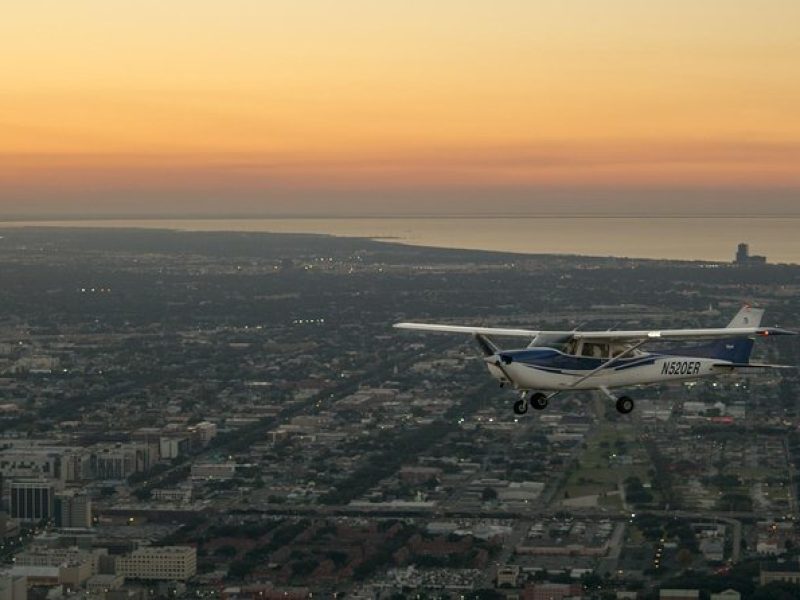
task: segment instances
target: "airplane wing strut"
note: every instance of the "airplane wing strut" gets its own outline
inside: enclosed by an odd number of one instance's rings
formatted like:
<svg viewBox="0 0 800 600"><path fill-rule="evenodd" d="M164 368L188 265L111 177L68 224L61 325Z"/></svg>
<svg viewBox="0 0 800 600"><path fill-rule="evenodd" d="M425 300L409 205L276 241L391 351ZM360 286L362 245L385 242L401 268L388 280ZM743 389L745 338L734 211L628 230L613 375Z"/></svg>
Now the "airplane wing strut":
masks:
<svg viewBox="0 0 800 600"><path fill-rule="evenodd" d="M652 340L648 339L644 339L629 347L621 353L605 362L587 374L572 383L567 389L572 389L589 379L619 360L629 355L642 346Z"/></svg>

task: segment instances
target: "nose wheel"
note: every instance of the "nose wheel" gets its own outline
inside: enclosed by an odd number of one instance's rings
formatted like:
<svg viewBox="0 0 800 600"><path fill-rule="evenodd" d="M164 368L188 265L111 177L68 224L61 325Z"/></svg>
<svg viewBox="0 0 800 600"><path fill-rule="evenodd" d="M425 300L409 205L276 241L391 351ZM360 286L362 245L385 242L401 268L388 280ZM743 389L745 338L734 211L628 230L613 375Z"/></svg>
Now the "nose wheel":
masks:
<svg viewBox="0 0 800 600"><path fill-rule="evenodd" d="M529 406L534 408L536 410L544 410L548 405L549 399L547 395L540 392L534 393L528 392L524 392L519 399L513 404L514 414L521 415L527 413Z"/></svg>

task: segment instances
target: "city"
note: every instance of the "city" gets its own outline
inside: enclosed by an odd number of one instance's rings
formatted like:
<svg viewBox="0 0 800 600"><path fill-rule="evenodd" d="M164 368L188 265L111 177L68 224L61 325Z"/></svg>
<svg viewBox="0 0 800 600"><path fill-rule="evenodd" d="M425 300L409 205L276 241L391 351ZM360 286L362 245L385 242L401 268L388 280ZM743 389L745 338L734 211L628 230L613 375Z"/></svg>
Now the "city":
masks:
<svg viewBox="0 0 800 600"><path fill-rule="evenodd" d="M510 254L414 247L355 238L285 234L22 228L0 230L0 473L3 499L1 600L80 598L139 600L148 597L341 598L772 598L800 591L800 536L797 477L800 469L800 381L796 370L636 389L636 411L620 416L605 397L587 392L560 395L546 411L514 415L514 395L488 379L478 349L458 336L431 337L392 330L391 323L410 318L486 325L609 328L723 326L745 301L766 308L768 324L795 325L800 309L800 266L770 264L743 245L730 263ZM758 345L759 360L800 365L800 344L793 338Z"/></svg>

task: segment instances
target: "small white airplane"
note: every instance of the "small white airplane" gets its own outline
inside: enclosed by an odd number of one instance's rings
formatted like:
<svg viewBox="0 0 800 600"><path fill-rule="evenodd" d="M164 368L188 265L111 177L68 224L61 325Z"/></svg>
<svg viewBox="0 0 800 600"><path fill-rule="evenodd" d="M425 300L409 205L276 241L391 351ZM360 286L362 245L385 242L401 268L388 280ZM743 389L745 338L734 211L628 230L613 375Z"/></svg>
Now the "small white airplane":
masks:
<svg viewBox="0 0 800 600"><path fill-rule="evenodd" d="M616 331L547 331L416 323L396 323L394 328L423 331L467 333L472 335L482 349L489 372L502 386L509 385L521 393L514 405L515 414L526 414L529 405L538 410L546 408L550 399L562 392L573 390L599 390L616 402L616 409L623 414L631 413L635 402L628 396L615 396L610 390L615 388L694 379L730 374L740 369L793 368L789 366L754 363L748 362L756 336L797 335L791 331L775 327L760 327L765 310L744 306L726 328ZM501 350L489 339L489 335L527 338L532 340L525 349ZM657 342L711 340L701 344L666 348L645 352L641 347Z"/></svg>

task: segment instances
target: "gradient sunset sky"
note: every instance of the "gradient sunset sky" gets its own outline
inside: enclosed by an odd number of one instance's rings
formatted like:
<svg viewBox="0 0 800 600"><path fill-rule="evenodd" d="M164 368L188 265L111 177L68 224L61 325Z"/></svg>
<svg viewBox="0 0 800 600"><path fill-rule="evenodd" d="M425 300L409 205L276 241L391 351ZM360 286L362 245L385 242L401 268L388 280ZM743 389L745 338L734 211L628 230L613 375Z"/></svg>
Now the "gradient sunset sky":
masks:
<svg viewBox="0 0 800 600"><path fill-rule="evenodd" d="M110 214L338 214L609 211L662 212L800 212L800 0L330 0L34 0L6 4L0 23L0 216Z"/></svg>

